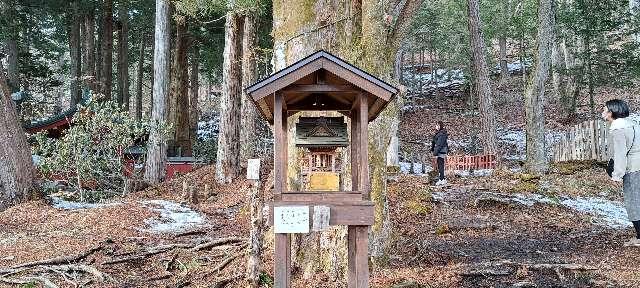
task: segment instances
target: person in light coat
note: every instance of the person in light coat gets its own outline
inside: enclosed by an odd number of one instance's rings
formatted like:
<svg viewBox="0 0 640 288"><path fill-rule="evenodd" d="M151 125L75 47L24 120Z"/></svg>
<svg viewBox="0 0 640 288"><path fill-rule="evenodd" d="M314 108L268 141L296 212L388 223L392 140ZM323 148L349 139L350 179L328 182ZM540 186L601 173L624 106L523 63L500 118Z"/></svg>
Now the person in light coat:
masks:
<svg viewBox="0 0 640 288"><path fill-rule="evenodd" d="M617 99L606 101L602 114L603 119L610 123L609 134L609 154L613 162L613 172L611 172L611 180L618 182L623 182L623 189L624 201L628 216L635 229L636 235L624 245L627 246L640 246L640 127L638 123L628 118L630 113L629 105L624 101Z"/></svg>

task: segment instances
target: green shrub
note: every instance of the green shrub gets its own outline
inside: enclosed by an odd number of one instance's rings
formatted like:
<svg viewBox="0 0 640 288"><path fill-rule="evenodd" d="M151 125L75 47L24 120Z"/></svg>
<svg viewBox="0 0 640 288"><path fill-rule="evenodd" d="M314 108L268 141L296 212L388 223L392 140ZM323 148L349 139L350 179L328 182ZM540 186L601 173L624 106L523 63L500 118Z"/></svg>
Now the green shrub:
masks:
<svg viewBox="0 0 640 288"><path fill-rule="evenodd" d="M71 126L60 139L51 139L46 137L45 133L39 133L35 135L36 144L33 149L33 153L42 157L37 169L46 177L60 179L66 181L69 187L75 191L80 201L95 201L105 197L126 192L128 184L140 178L143 165L146 148L143 143L140 152L141 157L133 160L135 169L126 171L125 153L136 141L144 139L152 129L159 129L162 135L169 135L169 128L162 124L158 125L135 121L126 111L121 111L115 102L108 101L102 102L89 100L85 106L80 106L71 121Z"/></svg>

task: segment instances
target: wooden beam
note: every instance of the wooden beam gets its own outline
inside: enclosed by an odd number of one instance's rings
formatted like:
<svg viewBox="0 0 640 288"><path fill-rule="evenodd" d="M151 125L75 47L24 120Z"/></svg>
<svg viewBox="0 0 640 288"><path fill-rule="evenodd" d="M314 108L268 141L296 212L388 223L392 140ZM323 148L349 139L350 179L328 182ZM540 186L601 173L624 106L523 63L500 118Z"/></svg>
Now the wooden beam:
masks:
<svg viewBox="0 0 640 288"><path fill-rule="evenodd" d="M283 172L282 177L283 184L282 189L282 193L287 193L288 187L288 170L289 164L288 166L289 161L288 130L288 112L287 108L286 103L283 103L282 119L283 133L282 135L283 139L282 141L283 145L283 161L282 166Z"/></svg>
<svg viewBox="0 0 640 288"><path fill-rule="evenodd" d="M358 147L360 143L358 139L359 138L358 125L358 110L352 110L351 115L352 115L351 119L351 140L350 144L351 152L350 150L351 156L351 173L352 187L352 191L359 191L358 180L359 180L358 175L359 170L358 161L359 153Z"/></svg>
<svg viewBox="0 0 640 288"><path fill-rule="evenodd" d="M274 194L278 194L282 193L283 189L283 180L285 176L283 173L284 169L284 156L283 154L286 148L283 142L284 138L283 135L284 131L283 126L283 106L282 108L283 101L283 97L281 93L276 92L274 95L274 116L273 114L274 122L274 169Z"/></svg>
<svg viewBox="0 0 640 288"><path fill-rule="evenodd" d="M290 277L291 273L291 243L289 234L276 234L275 237L274 268L275 280L274 287L291 288L291 281Z"/></svg>
<svg viewBox="0 0 640 288"><path fill-rule="evenodd" d="M287 110L292 111L350 111L350 105L346 105L341 103L331 102L327 103L326 98L324 102L325 105L320 105L323 103L317 103L317 105L313 105L313 103L307 102L300 103L293 105L289 105Z"/></svg>
<svg viewBox="0 0 640 288"><path fill-rule="evenodd" d="M358 95L359 108L358 111L358 116L359 148L359 166L360 168L358 173L359 181L358 190L363 191L363 199L368 200L370 199L369 190L369 176L368 153L368 98L363 92Z"/></svg>
<svg viewBox="0 0 640 288"><path fill-rule="evenodd" d="M330 219L329 224L333 226L338 225L361 225L359 226L373 225L374 221L374 202L358 200L360 201L278 201L270 203L269 208L270 211L268 221L268 225L273 225L274 221L273 216L273 207L288 206L316 206L321 205L330 207Z"/></svg>
<svg viewBox="0 0 640 288"><path fill-rule="evenodd" d="M348 226L348 276L348 288L369 288L368 254L368 234L369 226Z"/></svg>
<svg viewBox="0 0 640 288"><path fill-rule="evenodd" d="M317 93L340 92L348 92L353 93L361 90L359 88L353 85L347 84L342 85L332 84L294 84L287 87L281 90L286 93L299 92Z"/></svg>

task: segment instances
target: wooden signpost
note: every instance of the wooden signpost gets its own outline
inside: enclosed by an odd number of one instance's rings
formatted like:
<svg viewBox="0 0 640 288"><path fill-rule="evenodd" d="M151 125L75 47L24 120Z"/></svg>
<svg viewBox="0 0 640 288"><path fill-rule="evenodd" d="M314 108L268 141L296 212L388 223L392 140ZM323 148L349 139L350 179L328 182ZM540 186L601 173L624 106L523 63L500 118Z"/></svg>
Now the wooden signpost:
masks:
<svg viewBox="0 0 640 288"><path fill-rule="evenodd" d="M275 288L291 288L291 241L290 234L324 230L330 225L348 225L348 287L369 287L368 252L368 230L374 222L374 206L369 194L368 139L368 123L376 118L397 93L397 89L335 56L324 51L319 51L260 81L247 88L247 92L265 119L273 124L274 136L274 200L270 205L270 225L274 225L275 237L274 265L275 269ZM352 187L351 191L288 191L286 183L289 158L287 154L288 140L286 131L289 117L301 111L337 111L351 119L351 169Z"/></svg>

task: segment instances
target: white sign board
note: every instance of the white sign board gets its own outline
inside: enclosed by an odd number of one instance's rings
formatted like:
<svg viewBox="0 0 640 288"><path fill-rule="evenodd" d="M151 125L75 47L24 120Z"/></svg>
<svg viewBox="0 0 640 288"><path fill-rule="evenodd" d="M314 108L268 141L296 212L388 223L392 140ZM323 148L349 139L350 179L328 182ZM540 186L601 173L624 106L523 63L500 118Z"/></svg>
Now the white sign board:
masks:
<svg viewBox="0 0 640 288"><path fill-rule="evenodd" d="M274 233L309 233L309 227L310 223L309 218L309 206L282 206L278 207L274 207Z"/></svg>
<svg viewBox="0 0 640 288"><path fill-rule="evenodd" d="M252 180L259 180L260 178L260 159L248 159L247 168L247 179Z"/></svg>
<svg viewBox="0 0 640 288"><path fill-rule="evenodd" d="M330 207L328 206L314 206L313 209L313 220L312 231L317 232L326 230L329 226L330 218Z"/></svg>

